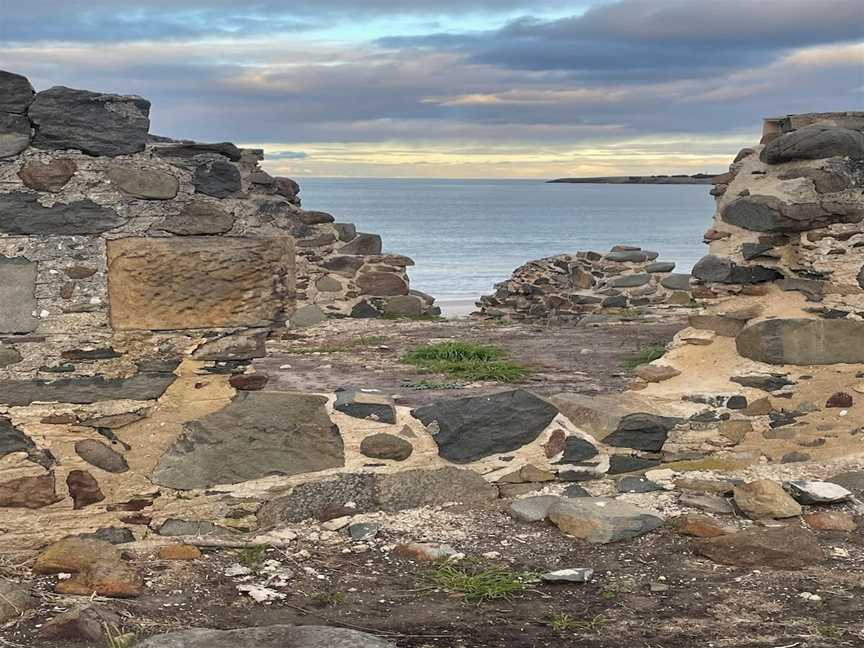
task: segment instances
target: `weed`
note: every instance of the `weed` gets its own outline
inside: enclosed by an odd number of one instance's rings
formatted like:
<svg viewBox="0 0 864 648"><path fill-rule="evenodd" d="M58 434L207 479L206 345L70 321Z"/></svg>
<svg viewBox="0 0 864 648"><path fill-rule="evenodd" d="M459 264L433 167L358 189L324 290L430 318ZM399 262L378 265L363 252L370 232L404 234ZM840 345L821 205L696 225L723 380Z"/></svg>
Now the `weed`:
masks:
<svg viewBox="0 0 864 648"><path fill-rule="evenodd" d="M817 634L824 637L832 639L841 639L845 633L845 629L839 626L831 624L817 624L814 629Z"/></svg>
<svg viewBox="0 0 864 648"><path fill-rule="evenodd" d="M633 355L626 359L622 362L623 366L629 369L633 369L637 367L654 361L663 356L665 352L665 346L661 344L653 344L641 348Z"/></svg>
<svg viewBox="0 0 864 648"><path fill-rule="evenodd" d="M421 582L424 590L440 590L453 594L461 595L466 602L477 603L499 599L509 600L512 596L524 592L530 584L536 581L536 575L528 573L514 572L498 567L484 567L468 563L459 565L443 564L429 570L422 575Z"/></svg>
<svg viewBox="0 0 864 648"><path fill-rule="evenodd" d="M103 628L106 639L106 648L132 648L136 642L136 635L129 633L123 634L116 626L103 623Z"/></svg>
<svg viewBox="0 0 864 648"><path fill-rule="evenodd" d="M550 616L547 624L554 630L558 632L566 632L571 631L576 632L596 634L610 621L600 614L589 619L578 619L566 613L557 613Z"/></svg>
<svg viewBox="0 0 864 648"><path fill-rule="evenodd" d="M517 381L527 376L530 372L527 368L507 360L505 352L498 347L461 342L446 342L419 347L402 358L403 362L413 365L426 372L441 373L460 379L470 381L478 381L485 380L508 383Z"/></svg>
<svg viewBox="0 0 864 648"><path fill-rule="evenodd" d="M266 555L267 547L264 545L256 545L243 548L237 551L238 562L243 566L255 573L259 573L263 565Z"/></svg>
<svg viewBox="0 0 864 648"><path fill-rule="evenodd" d="M337 591L335 592L329 592L316 594L312 599L313 604L318 607L331 607L340 604L344 601L346 596L344 592Z"/></svg>

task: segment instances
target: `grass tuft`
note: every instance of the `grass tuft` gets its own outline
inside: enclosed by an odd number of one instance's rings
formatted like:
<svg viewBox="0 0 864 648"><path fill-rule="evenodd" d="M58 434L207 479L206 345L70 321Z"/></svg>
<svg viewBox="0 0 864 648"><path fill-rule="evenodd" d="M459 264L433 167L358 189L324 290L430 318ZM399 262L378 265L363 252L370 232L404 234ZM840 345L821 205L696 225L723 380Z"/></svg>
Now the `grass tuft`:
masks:
<svg viewBox="0 0 864 648"><path fill-rule="evenodd" d="M260 572L266 557L267 545L255 545L239 549L236 554L239 563L256 574Z"/></svg>
<svg viewBox="0 0 864 648"><path fill-rule="evenodd" d="M507 360L506 353L498 347L461 342L447 342L422 346L403 357L402 361L427 372L445 374L454 378L470 381L481 381L485 380L506 383L515 382L529 375L530 371L525 367Z"/></svg>
<svg viewBox="0 0 864 648"><path fill-rule="evenodd" d="M659 344L654 344L640 348L638 352L627 358L622 362L623 366L629 369L633 369L637 367L657 360L665 354L665 345Z"/></svg>
<svg viewBox="0 0 864 648"><path fill-rule="evenodd" d="M609 621L602 614L589 619L579 619L567 613L557 613L549 616L547 623L551 628L557 632L577 632L594 634L599 632Z"/></svg>
<svg viewBox="0 0 864 648"><path fill-rule="evenodd" d="M427 571L421 577L422 588L426 590L438 590L462 596L466 602L479 604L491 600L508 599L527 590L530 584L536 582L536 575L528 573L516 572L497 567L486 567L464 563L459 565L443 564Z"/></svg>

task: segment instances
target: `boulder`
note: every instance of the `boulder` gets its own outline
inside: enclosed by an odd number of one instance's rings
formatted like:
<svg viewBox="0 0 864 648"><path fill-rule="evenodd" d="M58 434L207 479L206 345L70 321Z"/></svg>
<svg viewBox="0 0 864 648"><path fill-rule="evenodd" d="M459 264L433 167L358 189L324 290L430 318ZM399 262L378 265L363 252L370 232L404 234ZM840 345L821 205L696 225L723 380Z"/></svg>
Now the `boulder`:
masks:
<svg viewBox="0 0 864 648"><path fill-rule="evenodd" d="M549 519L564 533L587 541L593 544L604 544L634 538L654 530L663 524L664 520L656 514L647 512L633 505L617 500L599 497L563 499L553 505L548 512Z"/></svg>
<svg viewBox="0 0 864 648"><path fill-rule="evenodd" d="M776 318L762 321L746 326L736 337L736 345L739 355L749 359L770 364L815 365L864 362L864 346L859 343L864 336L864 322L855 320L797 319Z"/></svg>
<svg viewBox="0 0 864 648"><path fill-rule="evenodd" d="M361 443L360 448L360 452L365 456L375 459L384 460L403 461L410 457L413 452L413 447L411 443L397 436L391 434L379 433L364 438Z"/></svg>
<svg viewBox="0 0 864 648"><path fill-rule="evenodd" d="M126 163L115 163L109 167L108 176L113 186L127 195L137 198L149 200L170 200L176 197L179 190L179 182L176 177L162 170L140 166L136 166Z"/></svg>
<svg viewBox="0 0 864 648"><path fill-rule="evenodd" d="M523 522L537 522L547 519L551 508L561 500L561 497L550 495L540 495L516 500L509 505L509 513L513 518Z"/></svg>
<svg viewBox="0 0 864 648"><path fill-rule="evenodd" d="M25 114L34 99L35 93L33 88L29 81L26 77L6 71L0 69L0 112L6 113Z"/></svg>
<svg viewBox="0 0 864 648"><path fill-rule="evenodd" d="M398 275L386 272L375 272L365 272L359 275L356 279L356 284L362 294L380 296L389 296L408 295L409 290L408 285L404 279Z"/></svg>
<svg viewBox="0 0 864 648"><path fill-rule="evenodd" d="M645 266L644 271L648 273L668 273L673 271L676 265L674 262L655 262Z"/></svg>
<svg viewBox="0 0 864 648"><path fill-rule="evenodd" d="M609 283L610 286L616 288L630 288L643 286L649 283L651 279L651 275L644 273L639 273L637 274L632 274L622 275L612 278Z"/></svg>
<svg viewBox="0 0 864 648"><path fill-rule="evenodd" d="M864 495L864 470L859 470L855 471L850 471L839 473L828 480L831 483L839 485L852 492L858 495Z"/></svg>
<svg viewBox="0 0 864 648"><path fill-rule="evenodd" d="M377 255L382 253L382 241L380 236L375 234L362 233L358 233L356 237L338 250L339 254L344 255L356 255L360 256Z"/></svg>
<svg viewBox="0 0 864 648"><path fill-rule="evenodd" d="M154 149L156 155L163 158L170 158L191 159L198 155L205 154L216 154L221 155L234 162L240 161L242 157L242 152L237 146L230 142L212 143L186 142L179 142L181 143L170 144L166 146L160 146Z"/></svg>
<svg viewBox="0 0 864 648"><path fill-rule="evenodd" d="M412 415L428 427L435 422L438 428L435 438L441 457L455 463L468 463L501 453L512 452L537 439L558 414L557 407L523 389L483 396L441 401L413 410Z"/></svg>
<svg viewBox="0 0 864 648"><path fill-rule="evenodd" d="M425 309L425 305L422 299L413 295L402 295L389 298L384 307L384 314L395 317L420 317Z"/></svg>
<svg viewBox="0 0 864 648"><path fill-rule="evenodd" d="M797 160L813 160L834 157L864 158L864 135L859 131L826 125L814 124L782 135L768 143L760 154L760 160L768 164L777 164Z"/></svg>
<svg viewBox="0 0 864 648"><path fill-rule="evenodd" d="M55 150L76 149L90 155L116 156L132 154L144 150L149 127L150 102L138 96L124 96L86 91L58 86L38 93L29 109L28 114L36 129L33 145L39 148Z"/></svg>
<svg viewBox="0 0 864 648"><path fill-rule="evenodd" d="M26 116L0 112L0 159L17 155L29 147L31 139L31 125Z"/></svg>
<svg viewBox="0 0 864 648"><path fill-rule="evenodd" d="M36 191L51 192L61 191L77 171L77 165L73 160L66 158L53 158L46 162L41 162L37 160L28 160L18 173L19 177L26 186Z"/></svg>
<svg viewBox="0 0 864 648"><path fill-rule="evenodd" d="M813 533L800 527L784 526L782 527L756 528L718 537L696 540L693 544L693 551L698 555L704 556L717 563L747 568L761 568L765 567L784 570L794 570L818 564L824 560L824 553Z"/></svg>
<svg viewBox="0 0 864 648"><path fill-rule="evenodd" d="M136 645L136 648L395 648L395 644L366 633L353 630L320 626L296 626L278 625L274 626L247 628L234 630L214 630L198 629L186 630L152 637Z"/></svg>
<svg viewBox="0 0 864 648"><path fill-rule="evenodd" d="M733 491L734 502L742 512L752 519L796 517L802 513L801 506L784 491L781 485L776 482L762 479L736 486Z"/></svg>
<svg viewBox="0 0 864 648"><path fill-rule="evenodd" d="M344 466L343 442L337 427L331 421L325 408L326 397L306 394L255 391L239 393L228 406L199 420L186 423L184 433L163 455L153 473L152 480L156 484L182 490L208 487L218 484L232 484L277 474L287 476L314 472Z"/></svg>

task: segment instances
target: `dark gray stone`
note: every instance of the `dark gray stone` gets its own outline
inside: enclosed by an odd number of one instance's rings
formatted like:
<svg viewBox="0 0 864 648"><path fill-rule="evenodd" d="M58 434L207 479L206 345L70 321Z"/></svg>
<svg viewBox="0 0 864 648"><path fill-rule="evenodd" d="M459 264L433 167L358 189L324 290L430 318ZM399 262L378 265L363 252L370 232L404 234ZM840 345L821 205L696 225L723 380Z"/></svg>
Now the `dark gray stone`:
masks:
<svg viewBox="0 0 864 648"><path fill-rule="evenodd" d="M307 394L255 391L241 393L226 407L199 420L187 423L183 434L161 458L152 476L153 483L178 489L206 488L218 484L232 484L273 475L290 476L344 466L343 442L338 429L331 421L325 409L326 398Z"/></svg>
<svg viewBox="0 0 864 648"><path fill-rule="evenodd" d="M212 143L182 142L165 146L161 146L154 148L154 153L158 156L164 158L173 158L190 159L201 154L214 153L222 155L234 162L240 161L242 154L241 150L231 142Z"/></svg>
<svg viewBox="0 0 864 648"><path fill-rule="evenodd" d="M623 501L606 498L595 498L562 498L550 508L548 518L564 533L587 541L593 544L604 544L633 538L652 531L663 524L663 518L643 510Z"/></svg>
<svg viewBox="0 0 864 648"><path fill-rule="evenodd" d="M761 266L738 266L727 258L714 255L706 255L700 259L694 267L692 273L693 277L707 283L748 284L761 283L780 279L784 276L774 269Z"/></svg>
<svg viewBox="0 0 864 648"><path fill-rule="evenodd" d="M74 448L79 457L91 465L111 473L118 474L127 472L129 468L125 458L120 454L102 442L91 439L84 439L76 442Z"/></svg>
<svg viewBox="0 0 864 648"><path fill-rule="evenodd" d="M83 404L112 400L157 400L173 382L176 376L168 373L143 372L128 378L109 379L102 376L87 376L49 381L40 379L17 381L9 380L0 382L0 404L16 406L26 406L36 401Z"/></svg>
<svg viewBox="0 0 864 648"><path fill-rule="evenodd" d="M440 457L456 463L469 463L495 454L511 452L537 439L558 413L558 409L546 401L524 390L515 390L491 395L442 401L413 410L412 415L428 427L436 421L438 429L435 439L439 447Z"/></svg>
<svg viewBox="0 0 864 648"><path fill-rule="evenodd" d="M380 236L376 234L358 233L356 238L355 238L339 249L339 253L343 255L358 255L362 256L371 255L378 255L382 253L382 241Z"/></svg>
<svg viewBox="0 0 864 648"><path fill-rule="evenodd" d="M332 226L336 230L338 239L343 242L351 241L353 239L357 236L356 226L351 223L333 223Z"/></svg>
<svg viewBox="0 0 864 648"><path fill-rule="evenodd" d="M815 365L864 362L864 345L860 344L864 336L864 322L845 319L772 319L755 323L744 328L736 337L736 345L739 355L756 361L772 364Z"/></svg>
<svg viewBox="0 0 864 648"><path fill-rule="evenodd" d="M648 253L640 250L614 250L604 256L605 260L616 262L631 262L638 263L648 261L649 257Z"/></svg>
<svg viewBox="0 0 864 648"><path fill-rule="evenodd" d="M0 333L26 333L34 331L38 325L38 320L32 315L37 308L35 293L37 270L37 264L22 257L8 258L0 255ZM13 360L14 356L9 355L4 348L4 356L9 360ZM2 230L2 220L0 220L0 230ZM2 214L2 206L0 206L0 214Z"/></svg>
<svg viewBox="0 0 864 648"><path fill-rule="evenodd" d="M20 353L14 348L0 345L0 369L2 369L11 366L20 362L23 358ZM0 271L0 276L2 276L2 271ZM2 290L0 290L0 294L2 294Z"/></svg>
<svg viewBox="0 0 864 648"><path fill-rule="evenodd" d="M656 466L662 463L658 460L628 455L616 455L610 456L610 466L608 474L613 475L639 471L648 469Z"/></svg>
<svg viewBox="0 0 864 648"><path fill-rule="evenodd" d="M28 79L23 76L6 71L0 69L0 112L22 114L26 113L34 98L35 94L33 88Z"/></svg>
<svg viewBox="0 0 864 648"><path fill-rule="evenodd" d="M581 438L574 436L570 436L566 438L562 458L556 463L565 464L577 464L591 459L599 454L597 448L589 442Z"/></svg>
<svg viewBox="0 0 864 648"><path fill-rule="evenodd" d="M323 267L333 272L347 276L354 276L363 265L364 261L361 257L355 256L336 256L326 259L322 264Z"/></svg>
<svg viewBox="0 0 864 648"><path fill-rule="evenodd" d="M650 452L659 452L666 440L669 433L681 420L673 417L665 417L647 413L634 413L622 417L615 431L604 438L603 443L615 447L625 447Z"/></svg>
<svg viewBox="0 0 864 648"><path fill-rule="evenodd" d="M31 138L31 125L26 116L0 112L0 158L11 157L16 155L28 148Z"/></svg>
<svg viewBox="0 0 864 648"><path fill-rule="evenodd" d="M768 164L778 164L795 160L812 160L833 157L841 157L864 158L864 133L855 130L825 125L814 124L782 135L767 144L760 154L760 160Z"/></svg>
<svg viewBox="0 0 864 648"><path fill-rule="evenodd" d="M373 419L382 423L395 424L396 420L396 413L392 399L378 391L366 391L355 389L348 389L337 392L334 409L355 418L364 419Z"/></svg>
<svg viewBox="0 0 864 648"><path fill-rule="evenodd" d="M663 487L641 476L625 476L617 481L616 486L619 493L646 493L664 490Z"/></svg>
<svg viewBox="0 0 864 648"><path fill-rule="evenodd" d="M675 290L686 291L690 289L690 274L674 273L664 278L660 281L661 286L669 290Z"/></svg>
<svg viewBox="0 0 864 648"><path fill-rule="evenodd" d="M349 525L348 532L351 539L357 542L364 542L372 539L376 537L381 529L380 525L373 523L356 523Z"/></svg>
<svg viewBox="0 0 864 648"><path fill-rule="evenodd" d="M58 86L37 94L29 109L28 114L36 129L33 145L43 149L76 149L91 155L115 156L136 153L144 150L149 128L149 118L150 102L138 96L123 96L79 90Z"/></svg>
<svg viewBox="0 0 864 648"><path fill-rule="evenodd" d="M240 191L241 187L241 176L238 168L230 162L223 160L213 160L198 166L193 177L193 182L196 192L218 198L225 198Z"/></svg>
<svg viewBox="0 0 864 648"><path fill-rule="evenodd" d="M610 280L609 285L616 288L629 288L642 286L650 282L651 277L649 274L641 273L637 274L623 275L615 277Z"/></svg>
<svg viewBox="0 0 864 648"><path fill-rule="evenodd" d="M114 545L125 544L130 543L135 541L135 537L130 529L125 527L108 527L99 529L93 533L83 534L79 537L106 541Z"/></svg>
<svg viewBox="0 0 864 648"><path fill-rule="evenodd" d="M383 313L368 302L368 301L364 300L357 303L352 309L350 316L352 318L365 319L369 319L381 317Z"/></svg>
<svg viewBox="0 0 864 648"><path fill-rule="evenodd" d="M395 644L366 633L348 629L319 626L298 626L276 625L277 626L247 628L235 630L212 630L198 629L186 630L152 637L137 645L140 648L395 648Z"/></svg>
<svg viewBox="0 0 864 648"><path fill-rule="evenodd" d="M676 265L674 262L655 262L645 266L644 271L648 273L663 273L672 272Z"/></svg>
<svg viewBox="0 0 864 648"><path fill-rule="evenodd" d="M586 489L581 486L577 484L569 484L565 489L562 494L565 497L591 497L592 495Z"/></svg>
<svg viewBox="0 0 864 648"><path fill-rule="evenodd" d="M787 386L796 384L787 378L785 374L773 374L754 374L734 376L730 378L731 381L746 387L756 388L768 392L773 392L781 390Z"/></svg>
<svg viewBox="0 0 864 648"><path fill-rule="evenodd" d="M864 494L864 470L859 470L855 471L849 471L840 473L827 480L831 483L839 485L856 494L860 497Z"/></svg>
<svg viewBox="0 0 864 648"><path fill-rule="evenodd" d="M112 209L101 206L88 199L67 203L56 203L50 207L45 207L38 202L36 194L19 192L0 194L0 233L15 235L35 235L40 236L63 235L95 235L111 230L125 223L126 219Z"/></svg>
<svg viewBox="0 0 864 648"><path fill-rule="evenodd" d="M773 249L773 246L769 244L759 243L742 243L742 255L745 260L751 260L761 256L772 249Z"/></svg>
<svg viewBox="0 0 864 648"><path fill-rule="evenodd" d="M364 438L360 447L360 452L365 456L376 459L385 460L403 461L409 457L413 452L413 447L411 443L395 435L383 433L379 433Z"/></svg>
<svg viewBox="0 0 864 648"><path fill-rule="evenodd" d="M773 196L749 195L738 198L727 205L721 213L721 219L725 222L752 231L763 232L806 231L824 227L836 223L848 223L859 222L862 218L861 205L826 202L820 203L786 203Z"/></svg>
<svg viewBox="0 0 864 648"><path fill-rule="evenodd" d="M0 415L0 457L16 452L31 452L35 447L33 441L20 430L12 424L10 420Z"/></svg>

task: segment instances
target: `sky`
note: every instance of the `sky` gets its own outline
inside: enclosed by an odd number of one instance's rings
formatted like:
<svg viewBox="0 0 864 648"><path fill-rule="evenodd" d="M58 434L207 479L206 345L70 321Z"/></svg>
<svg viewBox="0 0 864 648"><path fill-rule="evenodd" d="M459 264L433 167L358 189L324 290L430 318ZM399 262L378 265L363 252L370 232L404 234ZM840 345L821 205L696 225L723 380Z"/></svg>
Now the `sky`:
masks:
<svg viewBox="0 0 864 648"><path fill-rule="evenodd" d="M549 178L566 176L722 172L737 150L758 140L762 118L798 112L863 109L864 105L864 2L858 0L411 0L0 0L0 68L27 75L38 90L57 85L144 96L153 102L151 133L207 141L228 141L265 149L269 171L290 176Z"/></svg>

